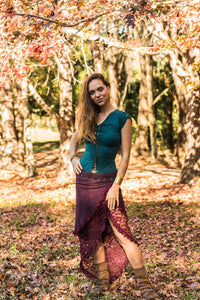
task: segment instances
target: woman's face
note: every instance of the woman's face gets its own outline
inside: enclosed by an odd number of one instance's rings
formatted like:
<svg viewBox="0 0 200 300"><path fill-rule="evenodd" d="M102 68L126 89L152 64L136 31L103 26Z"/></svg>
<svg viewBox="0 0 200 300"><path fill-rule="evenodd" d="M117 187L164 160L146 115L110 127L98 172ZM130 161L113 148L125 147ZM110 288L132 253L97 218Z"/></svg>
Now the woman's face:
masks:
<svg viewBox="0 0 200 300"><path fill-rule="evenodd" d="M90 97L93 102L99 106L103 106L109 101L110 95L110 87L105 85L100 79L94 79L89 83L89 87L88 88Z"/></svg>

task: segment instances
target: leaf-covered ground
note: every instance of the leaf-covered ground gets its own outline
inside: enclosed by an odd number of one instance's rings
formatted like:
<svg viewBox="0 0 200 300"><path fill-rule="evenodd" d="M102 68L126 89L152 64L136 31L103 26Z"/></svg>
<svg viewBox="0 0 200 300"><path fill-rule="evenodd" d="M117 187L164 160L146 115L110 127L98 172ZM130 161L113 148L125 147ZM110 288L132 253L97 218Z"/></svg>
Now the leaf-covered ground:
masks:
<svg viewBox="0 0 200 300"><path fill-rule="evenodd" d="M0 299L41 299L45 300L54 299L141 299L131 268L128 265L121 278L114 283L109 295L94 298L89 292L91 282L79 270L79 246L78 239L73 234L75 207L75 185L72 179L64 187L58 184L56 178L58 171L58 150L35 153L38 169L38 177L28 179L21 176L6 172L0 172L0 290ZM129 223L135 237L139 241L146 263L149 275L153 284L163 299L200 299L200 186L197 184L191 187L178 184L179 171L171 158L164 162L153 161L149 158L136 158L132 157L129 170L122 186L125 201L129 218Z"/></svg>

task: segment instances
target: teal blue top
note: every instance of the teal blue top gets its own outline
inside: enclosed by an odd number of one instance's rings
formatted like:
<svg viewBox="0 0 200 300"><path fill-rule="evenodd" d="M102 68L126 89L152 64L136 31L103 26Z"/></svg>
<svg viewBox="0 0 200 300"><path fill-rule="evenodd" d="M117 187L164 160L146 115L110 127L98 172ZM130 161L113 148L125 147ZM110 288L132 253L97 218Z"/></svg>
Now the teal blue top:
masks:
<svg viewBox="0 0 200 300"><path fill-rule="evenodd" d="M95 127L95 132L97 143L95 144L85 139L85 151L80 161L82 166L84 170L88 172L93 172L95 168L95 173L107 173L116 171L115 157L120 147L121 143L121 131L127 119L131 119L130 115L117 109L112 111L103 122Z"/></svg>

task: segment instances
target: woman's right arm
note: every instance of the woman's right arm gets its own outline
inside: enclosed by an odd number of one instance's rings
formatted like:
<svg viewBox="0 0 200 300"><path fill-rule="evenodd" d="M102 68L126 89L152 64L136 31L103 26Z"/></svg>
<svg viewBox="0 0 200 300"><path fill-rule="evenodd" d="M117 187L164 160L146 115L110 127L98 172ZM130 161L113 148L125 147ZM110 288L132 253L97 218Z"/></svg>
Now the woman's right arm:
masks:
<svg viewBox="0 0 200 300"><path fill-rule="evenodd" d="M81 173L82 167L80 162L80 158L76 156L77 148L78 150L79 140L77 138L78 131L76 130L71 139L70 146L70 160L72 164L74 171L74 172L78 174Z"/></svg>

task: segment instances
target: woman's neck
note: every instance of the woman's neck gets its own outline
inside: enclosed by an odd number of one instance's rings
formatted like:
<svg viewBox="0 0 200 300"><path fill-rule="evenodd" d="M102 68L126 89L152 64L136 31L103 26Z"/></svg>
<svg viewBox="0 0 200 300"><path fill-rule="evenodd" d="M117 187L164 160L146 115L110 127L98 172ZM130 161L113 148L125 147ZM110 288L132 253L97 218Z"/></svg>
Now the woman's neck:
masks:
<svg viewBox="0 0 200 300"><path fill-rule="evenodd" d="M99 108L100 112L99 110L99 113L104 114L110 113L112 111L116 109L111 103L109 103L104 106Z"/></svg>

